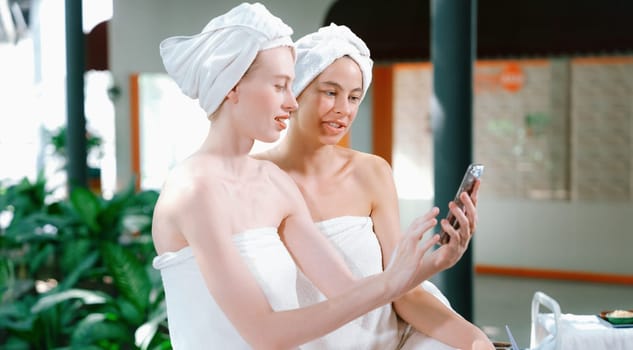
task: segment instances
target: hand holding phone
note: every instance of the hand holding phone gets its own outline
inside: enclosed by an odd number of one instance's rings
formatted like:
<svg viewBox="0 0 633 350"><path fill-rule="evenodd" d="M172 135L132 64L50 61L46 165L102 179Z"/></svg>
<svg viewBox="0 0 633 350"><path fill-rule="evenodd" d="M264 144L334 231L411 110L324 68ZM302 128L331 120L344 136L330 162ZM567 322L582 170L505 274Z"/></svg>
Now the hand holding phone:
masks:
<svg viewBox="0 0 633 350"><path fill-rule="evenodd" d="M471 195L474 187L475 181L479 179L482 175L484 170L484 165L480 164L470 164L466 171L464 176L453 201L462 210L464 209L464 205L459 197L462 192L466 192ZM457 230L460 226L459 222L453 214L449 211L446 217L449 223ZM440 244L447 244L450 240L450 235L442 229L440 233Z"/></svg>

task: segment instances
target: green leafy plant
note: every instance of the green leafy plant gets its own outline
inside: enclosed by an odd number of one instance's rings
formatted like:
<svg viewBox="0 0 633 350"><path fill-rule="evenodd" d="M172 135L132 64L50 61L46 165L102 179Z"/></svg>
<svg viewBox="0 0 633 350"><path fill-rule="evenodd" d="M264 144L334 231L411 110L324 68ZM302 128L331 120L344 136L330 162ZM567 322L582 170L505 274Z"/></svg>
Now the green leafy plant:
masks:
<svg viewBox="0 0 633 350"><path fill-rule="evenodd" d="M64 157L66 156L66 151L67 129L64 125L51 134L50 138L50 142L54 148L54 153ZM87 131L86 134L86 145L87 153L89 154L92 152L99 152L103 141L102 138L94 133Z"/></svg>
<svg viewBox="0 0 633 350"><path fill-rule="evenodd" d="M0 229L0 347L7 349L165 349L171 348L166 327L166 316L162 284L158 272L150 266L155 255L151 240L151 218L158 193L154 191L135 191L132 183L110 199L106 199L84 188L75 188L65 200L51 201L42 176L33 181L23 180L17 184L0 189L0 214L11 217L10 222Z"/></svg>

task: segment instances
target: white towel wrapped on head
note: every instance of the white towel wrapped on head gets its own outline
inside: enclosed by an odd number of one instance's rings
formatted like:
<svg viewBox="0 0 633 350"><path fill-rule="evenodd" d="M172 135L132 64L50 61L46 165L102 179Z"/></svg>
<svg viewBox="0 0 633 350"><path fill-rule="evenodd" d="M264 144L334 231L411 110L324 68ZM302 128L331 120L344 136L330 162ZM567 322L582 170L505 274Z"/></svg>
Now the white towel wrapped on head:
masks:
<svg viewBox="0 0 633 350"><path fill-rule="evenodd" d="M373 62L370 57L370 53L366 44L347 27L343 25L337 25L333 23L328 26L320 28L317 32L306 35L295 42L297 53L297 59L295 67L296 76L293 85L293 91L296 97L322 72L337 59L346 56L352 58L359 66L361 70L363 78L363 98L372 80L372 70Z"/></svg>
<svg viewBox="0 0 633 350"><path fill-rule="evenodd" d="M215 112L231 89L237 84L253 62L259 51L280 46L294 46L291 39L292 29L271 13L260 3L253 4L243 3L223 15L213 18L199 34L191 36L175 36L163 40L160 45L160 53L167 72L174 80L185 95L193 99L198 99L200 105L209 116Z"/></svg>

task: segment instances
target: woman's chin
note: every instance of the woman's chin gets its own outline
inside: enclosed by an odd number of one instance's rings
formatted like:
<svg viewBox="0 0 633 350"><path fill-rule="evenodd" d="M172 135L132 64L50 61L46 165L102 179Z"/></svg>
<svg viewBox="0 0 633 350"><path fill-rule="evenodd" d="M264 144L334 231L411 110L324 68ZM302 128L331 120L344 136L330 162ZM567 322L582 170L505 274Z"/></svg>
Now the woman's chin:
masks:
<svg viewBox="0 0 633 350"><path fill-rule="evenodd" d="M279 140L280 138L280 133L276 133L275 135L269 135L263 136L257 139L258 141L266 143L273 143Z"/></svg>
<svg viewBox="0 0 633 350"><path fill-rule="evenodd" d="M342 139L343 139L344 135L337 135L335 136L329 135L327 136L321 137L321 139L320 140L323 145L338 145Z"/></svg>

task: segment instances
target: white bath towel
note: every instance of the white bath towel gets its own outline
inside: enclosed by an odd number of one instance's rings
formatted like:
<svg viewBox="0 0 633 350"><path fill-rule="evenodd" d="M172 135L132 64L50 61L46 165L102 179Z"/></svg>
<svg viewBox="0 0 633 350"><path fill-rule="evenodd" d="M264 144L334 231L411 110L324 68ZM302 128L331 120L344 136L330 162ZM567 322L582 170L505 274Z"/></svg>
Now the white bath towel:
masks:
<svg viewBox="0 0 633 350"><path fill-rule="evenodd" d="M206 349L251 349L230 322L217 304L206 286L197 263L190 247L186 247L178 251L162 254L154 259L153 266L161 272L166 298L169 331L173 348L177 350ZM275 228L261 228L247 231L233 236L233 242L260 285L273 309L277 311L297 308L298 304L295 291L296 279L296 267L292 259L279 237Z"/></svg>
<svg viewBox="0 0 633 350"><path fill-rule="evenodd" d="M383 272L381 247L373 230L373 223L370 217L348 216L342 216L315 223L321 232L332 242L342 255L353 274L358 277L364 277ZM364 349L396 349L402 337L405 336L406 324L398 321L392 306L388 304L358 318L326 336L302 346L301 349ZM306 306L325 299L322 295L299 270L297 281L297 292L300 305ZM404 349L412 349L421 350L425 349L434 350L452 349L444 344L415 331L409 331L404 345ZM427 281L422 284L424 288L447 305L448 301L432 283Z"/></svg>

